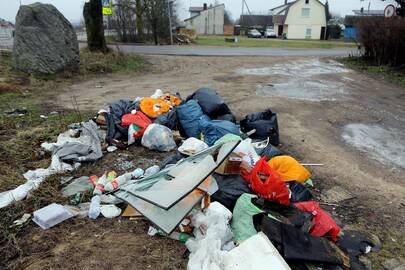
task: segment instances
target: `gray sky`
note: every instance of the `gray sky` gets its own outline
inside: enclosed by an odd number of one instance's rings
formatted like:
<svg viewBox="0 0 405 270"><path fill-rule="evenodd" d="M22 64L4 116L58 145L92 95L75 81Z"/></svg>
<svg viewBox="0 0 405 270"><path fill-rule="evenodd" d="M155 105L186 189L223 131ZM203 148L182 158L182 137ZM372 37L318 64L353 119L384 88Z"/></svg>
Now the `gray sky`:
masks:
<svg viewBox="0 0 405 270"><path fill-rule="evenodd" d="M337 13L341 15L352 14L352 9L360 9L363 5L366 9L371 1L371 9L382 9L389 3L395 2L392 0L387 0L385 3L380 0L365 0L362 2L359 0L329 0L331 12ZM84 0L21 0L22 4L29 4L35 2L51 3L63 13L67 19L73 22L79 22L82 15L82 11ZM19 5L19 0L0 0L0 18L2 18L14 22ZM271 8L284 3L284 0L246 0L249 7L252 12L260 12L264 14ZM205 1L209 4L214 2L214 0L175 0L178 4L179 9L178 11L180 18L184 19L188 17L188 8L190 5L195 6L201 6ZM224 3L226 8L230 11L235 20L241 14L241 0L218 0L219 3ZM326 0L320 0L323 2Z"/></svg>

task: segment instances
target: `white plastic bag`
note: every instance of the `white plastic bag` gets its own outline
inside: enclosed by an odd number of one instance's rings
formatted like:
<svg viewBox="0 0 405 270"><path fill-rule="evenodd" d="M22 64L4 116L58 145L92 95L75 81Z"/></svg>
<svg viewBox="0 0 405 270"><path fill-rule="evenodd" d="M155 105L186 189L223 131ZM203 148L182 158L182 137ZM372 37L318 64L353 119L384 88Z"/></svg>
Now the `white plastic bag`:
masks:
<svg viewBox="0 0 405 270"><path fill-rule="evenodd" d="M232 242L233 235L228 223L232 216L232 213L226 208L218 202L214 202L203 212L201 211L193 215L192 223L195 227L194 234L195 237L187 241L186 245L190 252L189 261L187 267L188 270L211 270L222 269L222 262L223 258L226 253L222 248L226 245L228 250L229 248L228 242Z"/></svg>
<svg viewBox="0 0 405 270"><path fill-rule="evenodd" d="M101 214L106 218L114 218L120 215L121 213L121 209L114 205L101 205Z"/></svg>
<svg viewBox="0 0 405 270"><path fill-rule="evenodd" d="M141 142L143 146L149 149L158 151L167 152L172 150L177 146L173 138L172 131L168 128L164 126L157 124L151 124L146 129Z"/></svg>
<svg viewBox="0 0 405 270"><path fill-rule="evenodd" d="M252 141L249 137L241 142L240 143L235 149L233 152L237 154L243 158L241 159L253 168L256 163L256 162L260 160L260 157L256 152L252 144Z"/></svg>
<svg viewBox="0 0 405 270"><path fill-rule="evenodd" d="M206 143L200 140L193 137L189 137L191 138L186 139L183 143L178 149L179 152L186 155L193 155L209 147Z"/></svg>

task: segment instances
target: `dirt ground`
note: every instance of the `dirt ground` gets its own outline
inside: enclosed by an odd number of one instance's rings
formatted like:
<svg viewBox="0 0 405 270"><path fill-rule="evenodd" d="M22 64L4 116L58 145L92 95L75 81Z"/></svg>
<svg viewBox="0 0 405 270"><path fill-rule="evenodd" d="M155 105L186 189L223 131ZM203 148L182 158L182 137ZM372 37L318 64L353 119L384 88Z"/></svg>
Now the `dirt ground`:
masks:
<svg viewBox="0 0 405 270"><path fill-rule="evenodd" d="M315 184L314 194L318 197L331 188L338 186L354 195L353 199L323 205L345 229L356 229L374 234L381 240L382 248L381 252L369 254L365 260L376 269L382 269L381 263L390 258L405 257L404 244L405 226L405 138L405 90L376 78L347 69L332 59L273 57L195 57L151 56L147 59L153 64L152 71L133 75L107 75L101 78L78 83L68 88L56 98L55 105L71 108L77 104L81 110L99 110L114 100L150 95L158 88L186 96L199 87L206 86L217 89L239 119L247 114L269 108L278 113L282 149L290 153L303 163L320 163L325 165L310 167ZM122 219L89 221L74 219L48 231L43 231L30 224L22 240L25 258L14 263L13 267L20 269L94 268L101 269L179 269L185 267L187 260L183 259L184 245L167 239L147 237L147 224L141 221L135 222ZM149 155L136 148L125 158L130 161ZM156 161L163 159L163 155L155 157ZM98 167L102 171L108 163Z"/></svg>

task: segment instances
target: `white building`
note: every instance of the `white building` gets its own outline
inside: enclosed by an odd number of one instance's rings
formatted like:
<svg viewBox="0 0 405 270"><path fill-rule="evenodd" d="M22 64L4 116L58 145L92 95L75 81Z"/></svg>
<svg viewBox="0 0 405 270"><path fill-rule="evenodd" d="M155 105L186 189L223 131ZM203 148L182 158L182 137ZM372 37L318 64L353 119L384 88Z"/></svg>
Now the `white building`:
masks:
<svg viewBox="0 0 405 270"><path fill-rule="evenodd" d="M325 39L327 22L326 21L326 14L325 5L318 0L297 0L278 7L274 8L269 11L271 15L273 15L274 28L278 36L284 36L289 39L313 39L317 40L321 39Z"/></svg>
<svg viewBox="0 0 405 270"><path fill-rule="evenodd" d="M187 29L195 29L196 34L209 35L223 35L224 31L224 21L225 5L223 4L218 5L209 7L205 4L202 8L190 7L190 17L184 21Z"/></svg>

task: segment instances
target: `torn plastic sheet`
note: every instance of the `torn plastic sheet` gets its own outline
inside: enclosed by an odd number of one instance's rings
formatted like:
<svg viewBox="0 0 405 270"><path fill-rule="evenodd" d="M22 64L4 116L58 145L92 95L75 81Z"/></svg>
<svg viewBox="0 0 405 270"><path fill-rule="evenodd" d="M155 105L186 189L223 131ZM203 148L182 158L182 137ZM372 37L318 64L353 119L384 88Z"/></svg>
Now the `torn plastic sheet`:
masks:
<svg viewBox="0 0 405 270"><path fill-rule="evenodd" d="M77 163L73 166L66 163L60 161L59 157L53 154L51 164L47 169L41 168L34 170L29 170L23 175L27 182L23 184L12 190L5 191L0 193L0 208L5 207L17 201L23 200L27 196L30 191L37 189L42 182L50 175L66 171L71 171L78 167L81 163Z"/></svg>
<svg viewBox="0 0 405 270"><path fill-rule="evenodd" d="M211 195L218 190L218 186L214 178L208 177L204 182L179 202L177 203L168 210L163 209L139 198L125 191L119 191L114 194L117 197L127 202L160 229L169 235L182 221L198 203L200 203L206 193Z"/></svg>
<svg viewBox="0 0 405 270"><path fill-rule="evenodd" d="M182 160L176 165L163 170L158 173L135 182L131 182L119 189L123 191L126 191L143 200L166 210L169 209L185 197L204 181L209 176L213 173L216 169L231 153L240 142L236 141L213 146L193 156ZM222 154L215 163L214 156L220 148Z"/></svg>

